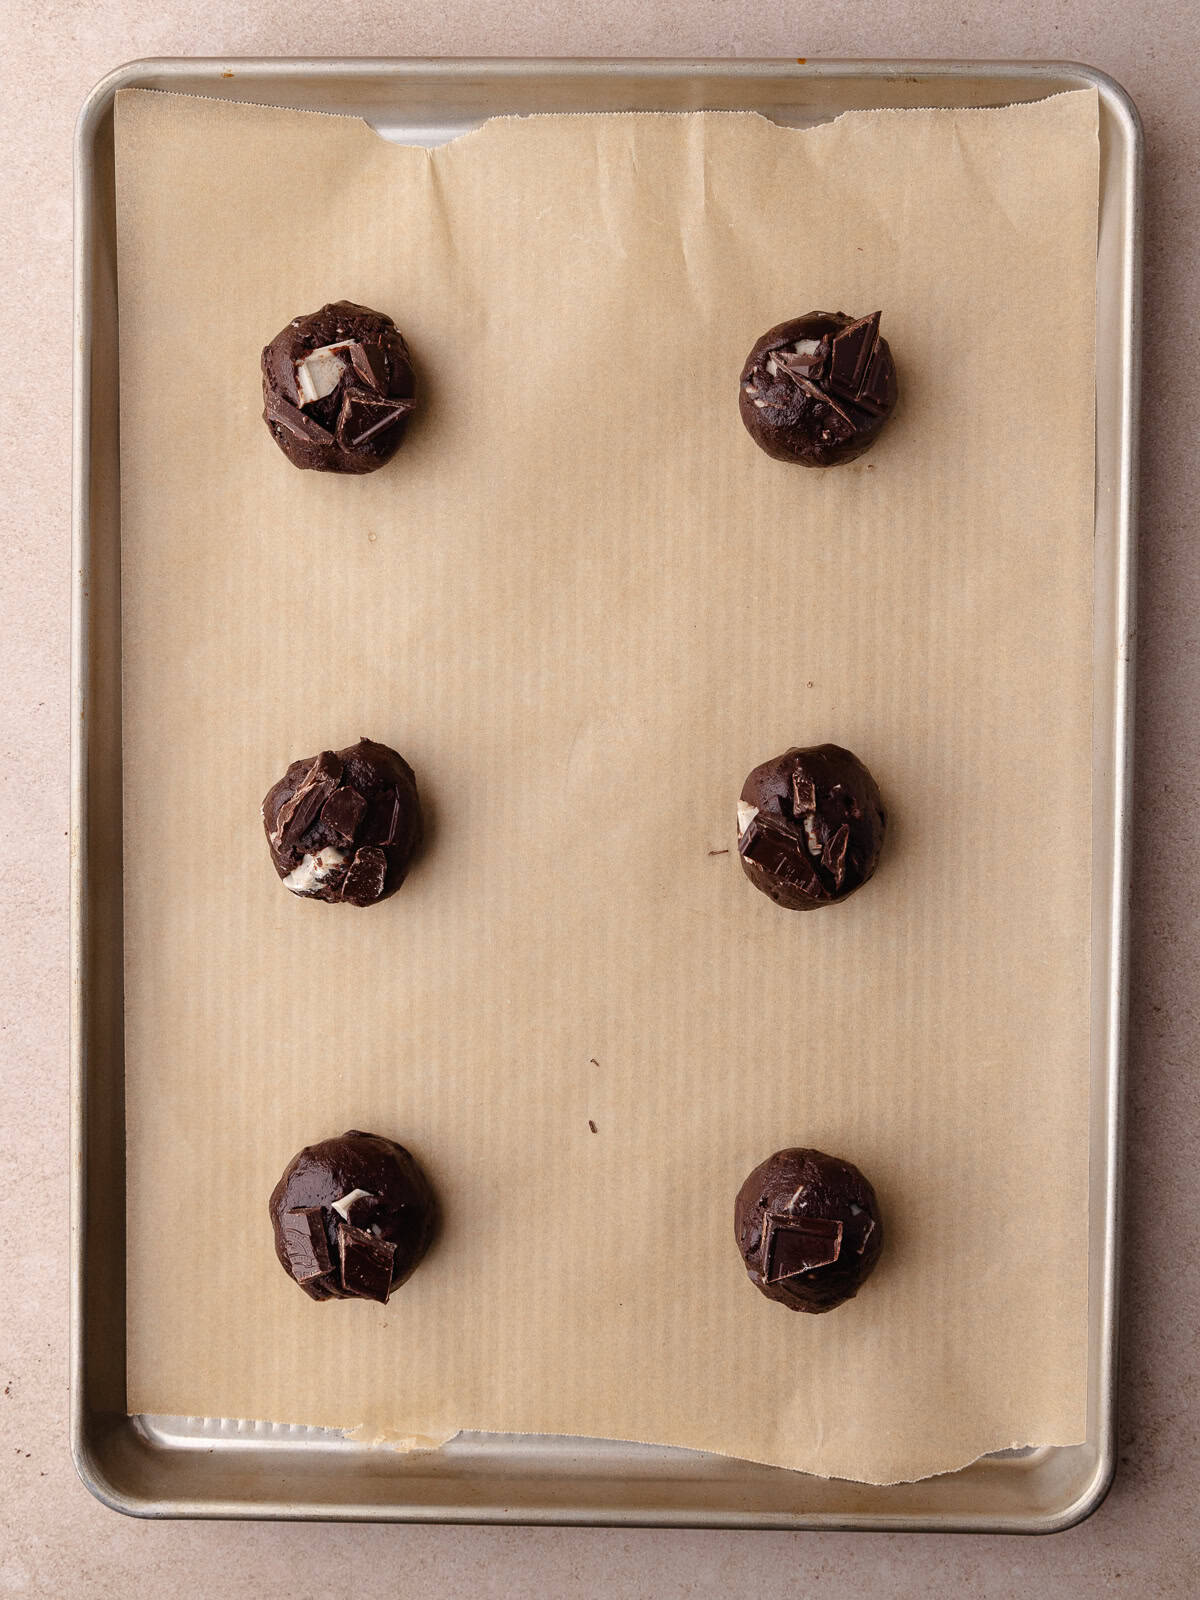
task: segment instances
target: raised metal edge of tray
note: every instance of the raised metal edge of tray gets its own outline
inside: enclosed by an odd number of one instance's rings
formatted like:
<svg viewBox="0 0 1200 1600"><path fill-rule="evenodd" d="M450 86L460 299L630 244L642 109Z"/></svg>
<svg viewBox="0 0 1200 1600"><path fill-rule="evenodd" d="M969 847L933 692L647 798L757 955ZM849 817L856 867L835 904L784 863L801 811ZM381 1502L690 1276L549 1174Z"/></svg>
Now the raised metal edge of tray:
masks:
<svg viewBox="0 0 1200 1600"><path fill-rule="evenodd" d="M1099 1506L1113 1478L1134 634L1135 514L1140 292L1142 133L1127 93L1107 75L1079 63L928 61L377 59L162 59L130 63L102 79L82 106L75 137L72 821L71 825L71 1447L81 1479L104 1504L140 1516L815 1529L1052 1532L1074 1525ZM118 89L136 87L360 115L390 138L436 144L496 114L547 111L755 109L785 124L815 124L851 108L1004 105L1092 85L1100 96L1101 180L1097 289L1097 452L1094 663L1091 1161L1088 1422L1083 1445L1000 1452L947 1475L885 1488L826 1479L694 1452L597 1440L463 1434L438 1450L408 1454L357 1443L325 1430L223 1419L128 1417L125 1406L124 1121L121 874L120 537L113 105Z"/></svg>

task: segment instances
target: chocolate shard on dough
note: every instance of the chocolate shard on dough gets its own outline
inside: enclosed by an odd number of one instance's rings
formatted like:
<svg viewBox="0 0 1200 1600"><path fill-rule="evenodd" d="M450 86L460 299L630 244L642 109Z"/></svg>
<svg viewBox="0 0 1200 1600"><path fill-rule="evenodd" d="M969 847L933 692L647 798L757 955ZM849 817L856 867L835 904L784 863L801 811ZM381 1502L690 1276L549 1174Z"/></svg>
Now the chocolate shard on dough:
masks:
<svg viewBox="0 0 1200 1600"><path fill-rule="evenodd" d="M814 778L798 765L792 772L793 806L797 815L815 812L817 805Z"/></svg>
<svg viewBox="0 0 1200 1600"><path fill-rule="evenodd" d="M387 875L387 856L381 847L365 847L357 851L346 873L342 887L342 899L357 906L366 906L378 900L383 893Z"/></svg>
<svg viewBox="0 0 1200 1600"><path fill-rule="evenodd" d="M366 800L359 792L343 784L335 789L321 809L321 821L346 843L352 843L366 809Z"/></svg>
<svg viewBox="0 0 1200 1600"><path fill-rule="evenodd" d="M290 1272L297 1282L302 1284L331 1271L331 1261L321 1207L291 1209L283 1214L280 1224L282 1242Z"/></svg>
<svg viewBox="0 0 1200 1600"><path fill-rule="evenodd" d="M345 392L335 434L343 448L352 449L358 447L400 421L415 408L415 400L393 400L354 389Z"/></svg>
<svg viewBox="0 0 1200 1600"><path fill-rule="evenodd" d="M334 752L326 751L316 757L311 768L289 801L281 806L276 817L275 836L281 847L291 845L308 830L337 786L341 775L341 764Z"/></svg>
<svg viewBox="0 0 1200 1600"><path fill-rule="evenodd" d="M837 1261L841 1249L843 1224L839 1221L821 1217L804 1218L785 1215L767 1217L763 1250L765 1282L773 1284Z"/></svg>
<svg viewBox="0 0 1200 1600"><path fill-rule="evenodd" d="M843 824L827 842L822 853L821 862L833 875L835 892L840 891L844 884L846 858L850 835L848 824Z"/></svg>
<svg viewBox="0 0 1200 1600"><path fill-rule="evenodd" d="M395 1246L347 1223L338 1227L339 1260L342 1289L347 1296L371 1299L386 1304L391 1290Z"/></svg>
<svg viewBox="0 0 1200 1600"><path fill-rule="evenodd" d="M894 403L894 373L889 356L885 356L877 345L871 356L866 372L860 384L856 398L856 404L872 411L883 417L889 413Z"/></svg>
<svg viewBox="0 0 1200 1600"><path fill-rule="evenodd" d="M752 819L739 837L738 849L743 862L748 861L776 886L815 898L822 897L822 887L816 870L799 840L796 830L780 819L760 813Z"/></svg>
<svg viewBox="0 0 1200 1600"><path fill-rule="evenodd" d="M828 386L834 393L852 402L858 399L865 374L878 342L881 313L876 312L849 325L834 336L831 342L831 356Z"/></svg>
<svg viewBox="0 0 1200 1600"><path fill-rule="evenodd" d="M274 393L266 397L264 404L264 417L274 433L277 428L282 428L299 440L318 448L327 446L329 438L328 431L306 413L281 394Z"/></svg>

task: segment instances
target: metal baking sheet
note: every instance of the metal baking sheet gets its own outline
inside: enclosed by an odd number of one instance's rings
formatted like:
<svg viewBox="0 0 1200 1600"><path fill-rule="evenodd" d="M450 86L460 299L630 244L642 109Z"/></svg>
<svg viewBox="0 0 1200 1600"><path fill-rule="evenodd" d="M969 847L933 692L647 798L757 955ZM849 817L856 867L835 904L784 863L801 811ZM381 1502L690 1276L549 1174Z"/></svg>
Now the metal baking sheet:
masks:
<svg viewBox="0 0 1200 1600"><path fill-rule="evenodd" d="M1141 134L1136 110L1120 85L1086 65L1024 62L375 60L181 59L134 62L103 79L82 106L76 138L72 887L72 1451L83 1482L112 1508L141 1516L1016 1532L1055 1532L1084 1518L1102 1501L1113 1476L1130 753L1134 626L1134 511L1138 352ZM632 110L752 109L788 126L813 126L851 108L999 106L1092 85L1100 96L1101 177L1097 285L1097 451L1094 616L1092 995L1088 1424L1084 1444L995 1453L956 1473L886 1488L816 1477L690 1451L599 1440L464 1434L437 1450L410 1454L355 1443L332 1431L228 1419L127 1416L125 1402L125 1254L121 767L120 488L113 108L116 91L131 86L361 116L389 139L438 145L498 114Z"/></svg>

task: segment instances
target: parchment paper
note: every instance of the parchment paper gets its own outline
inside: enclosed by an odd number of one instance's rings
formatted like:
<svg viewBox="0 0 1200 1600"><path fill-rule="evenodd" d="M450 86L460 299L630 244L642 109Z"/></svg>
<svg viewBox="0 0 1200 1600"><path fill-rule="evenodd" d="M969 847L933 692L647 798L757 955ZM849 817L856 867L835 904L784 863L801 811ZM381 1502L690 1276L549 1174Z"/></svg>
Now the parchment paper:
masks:
<svg viewBox="0 0 1200 1600"><path fill-rule="evenodd" d="M807 132L737 113L501 120L434 152L388 145L358 121L127 91L118 104L122 444L130 1409L360 1427L370 1436L438 1442L463 1427L661 1441L879 1483L952 1469L995 1447L1080 1441L1085 1417L1094 277L1098 112L1091 92L999 111L854 113ZM425 1163L445 1203L441 1243L389 1306L308 1302L275 1263L265 1200L296 1148L354 1125L401 1139ZM398 458L364 480L295 472L260 422L259 349L291 316L344 296L391 312L411 341L423 408ZM363 734L394 744L414 763L431 824L429 850L398 897L363 912L295 900L275 879L259 823L259 800L290 760ZM737 374L755 336L786 315L879 307L901 371L902 409L869 457L823 474L769 461L737 418ZM748 769L787 745L830 740L852 747L876 773L892 817L878 877L842 908L784 914L744 880L735 851L735 799ZM732 1236L732 1197L754 1163L794 1142L852 1158L877 1184L888 1232L882 1265L856 1301L818 1318L767 1303L748 1285Z"/></svg>

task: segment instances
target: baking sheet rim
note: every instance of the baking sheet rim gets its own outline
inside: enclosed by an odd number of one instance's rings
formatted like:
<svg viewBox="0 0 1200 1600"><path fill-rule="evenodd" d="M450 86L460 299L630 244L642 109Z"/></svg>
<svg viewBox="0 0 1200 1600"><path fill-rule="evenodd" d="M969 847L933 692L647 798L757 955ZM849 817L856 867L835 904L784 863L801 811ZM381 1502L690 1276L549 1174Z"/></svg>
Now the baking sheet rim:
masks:
<svg viewBox="0 0 1200 1600"><path fill-rule="evenodd" d="M71 1442L77 1469L93 1494L114 1508L139 1515L375 1518L387 1520L587 1521L705 1526L973 1528L982 1531L1048 1531L1081 1521L1104 1499L1114 1471L1115 1356L1128 886L1127 850L1133 680L1134 516L1138 334L1141 131L1136 111L1121 85L1089 66L1058 62L609 60L546 59L250 58L235 60L166 58L129 63L103 78L84 103L76 129L75 346L73 460L71 951L72 1014L71 1021ZM85 1371L87 1328L83 1302L86 1274L88 1104L87 827L89 819L87 687L91 661L88 611L90 564L92 309L95 290L91 257L96 214L94 141L120 87L158 87L147 79L208 79L228 99L229 80L261 83L288 73L311 76L317 83L376 76L436 82L475 73L494 86L524 74L609 79L641 74L652 79L790 76L891 81L984 77L1032 83L1064 77L1095 88L1121 134L1121 198L1127 221L1120 247L1121 346L1112 491L1115 570L1113 609L1118 652L1113 681L1111 748L1094 752L1112 802L1107 981L1103 983L1105 1124L1102 1151L1092 1117L1092 1242L1095 1267L1097 1187L1104 1195L1101 1271L1090 1292L1099 1301L1089 1359L1098 1363L1097 1402L1087 1433L1098 1455L1087 1491L1072 1504L1034 1518L863 1516L802 1513L756 1521L752 1513L589 1516L587 1509L515 1516L501 1507L429 1507L291 1503L159 1501L130 1497L108 1482L92 1447ZM1101 441L1097 432L1098 518ZM142 1436L154 1437L148 1418Z"/></svg>

